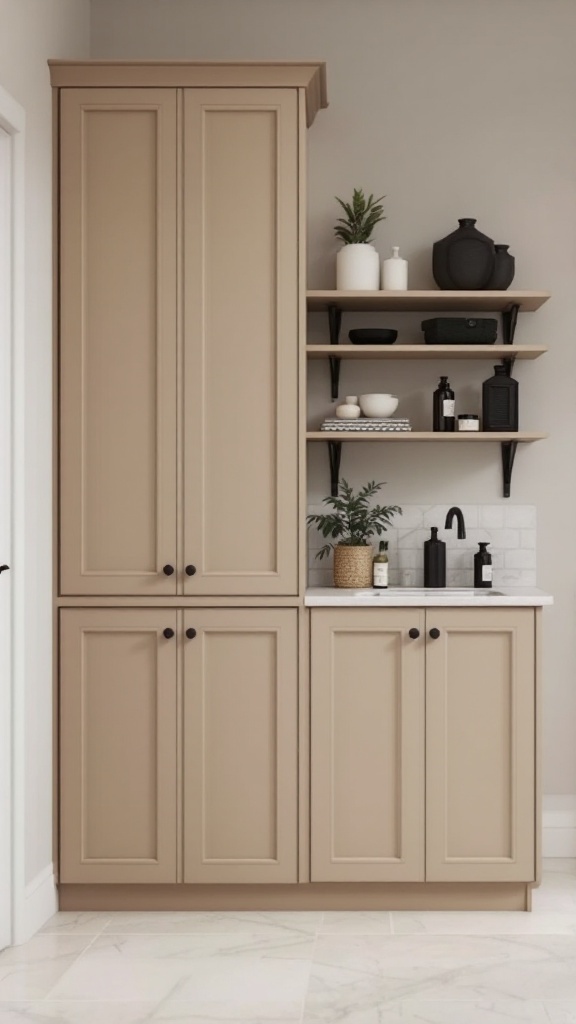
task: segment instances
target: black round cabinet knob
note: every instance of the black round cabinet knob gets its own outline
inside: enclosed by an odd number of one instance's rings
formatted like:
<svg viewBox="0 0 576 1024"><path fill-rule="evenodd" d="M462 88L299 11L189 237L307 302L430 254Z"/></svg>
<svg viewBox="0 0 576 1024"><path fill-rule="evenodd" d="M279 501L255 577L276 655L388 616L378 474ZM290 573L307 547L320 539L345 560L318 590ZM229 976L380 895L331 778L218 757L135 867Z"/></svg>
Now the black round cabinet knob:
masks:
<svg viewBox="0 0 576 1024"><path fill-rule="evenodd" d="M5 564L1 565L0 566L0 573L9 570L9 566Z"/></svg>
<svg viewBox="0 0 576 1024"><path fill-rule="evenodd" d="M186 575L190 577L195 575L196 571L196 567L192 564L188 564L185 568Z"/></svg>
<svg viewBox="0 0 576 1024"><path fill-rule="evenodd" d="M186 637L191 640L195 638L197 634L197 633L196 629L190 627L186 629Z"/></svg>
<svg viewBox="0 0 576 1024"><path fill-rule="evenodd" d="M408 633L409 637L414 640L414 639L418 639L420 635L420 630L414 627L408 631Z"/></svg>
<svg viewBox="0 0 576 1024"><path fill-rule="evenodd" d="M430 629L429 634L432 639L438 639L440 636L440 631L438 628L434 627L435 628Z"/></svg>
<svg viewBox="0 0 576 1024"><path fill-rule="evenodd" d="M174 637L175 633L175 632L172 628L168 627L163 630L163 635L166 639L170 639Z"/></svg>
<svg viewBox="0 0 576 1024"><path fill-rule="evenodd" d="M174 566L170 564L166 564L163 568L163 573L167 576L171 576L175 571Z"/></svg>

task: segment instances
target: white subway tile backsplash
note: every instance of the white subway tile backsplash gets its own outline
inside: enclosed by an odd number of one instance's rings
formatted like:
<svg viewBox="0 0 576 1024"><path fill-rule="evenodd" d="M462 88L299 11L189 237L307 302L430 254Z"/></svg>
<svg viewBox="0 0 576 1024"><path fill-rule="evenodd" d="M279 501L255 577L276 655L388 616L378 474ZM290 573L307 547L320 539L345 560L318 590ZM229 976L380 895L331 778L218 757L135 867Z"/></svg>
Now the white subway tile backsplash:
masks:
<svg viewBox="0 0 576 1024"><path fill-rule="evenodd" d="M413 505L403 506L403 515L394 519L395 525L381 538L388 540L390 562L389 579L392 586L423 586L423 545L430 535L430 526L439 526L439 537L447 543L447 586L471 586L473 582L473 558L480 541L489 542L494 568L494 586L536 586L536 511L534 506L501 505L460 505L465 519L467 536L465 540L458 540L455 522L451 530L444 530L444 524L448 506ZM309 586L332 586L332 556L319 562L315 555L325 541L315 528L309 531ZM309 511L325 511L327 507L321 503L309 506ZM375 551L379 540L375 537L374 546Z"/></svg>
<svg viewBox="0 0 576 1024"><path fill-rule="evenodd" d="M536 506L523 506L513 505L511 506L504 506L504 515L505 525L509 527L524 528L536 528Z"/></svg>
<svg viewBox="0 0 576 1024"><path fill-rule="evenodd" d="M479 525L488 529L499 528L504 527L504 506L500 505L487 505L483 506L479 506Z"/></svg>
<svg viewBox="0 0 576 1024"><path fill-rule="evenodd" d="M536 551L533 549L518 549L516 550L510 550L505 552L505 560L504 562L505 568L516 569L536 569Z"/></svg>
<svg viewBox="0 0 576 1024"><path fill-rule="evenodd" d="M489 543L495 547L505 549L512 549L520 547L520 531L515 529L507 528L501 529L492 529L486 532L487 536L482 538L489 540ZM535 542L532 546L535 546Z"/></svg>
<svg viewBox="0 0 576 1024"><path fill-rule="evenodd" d="M521 529L519 532L519 545L521 548L536 549L536 529Z"/></svg>

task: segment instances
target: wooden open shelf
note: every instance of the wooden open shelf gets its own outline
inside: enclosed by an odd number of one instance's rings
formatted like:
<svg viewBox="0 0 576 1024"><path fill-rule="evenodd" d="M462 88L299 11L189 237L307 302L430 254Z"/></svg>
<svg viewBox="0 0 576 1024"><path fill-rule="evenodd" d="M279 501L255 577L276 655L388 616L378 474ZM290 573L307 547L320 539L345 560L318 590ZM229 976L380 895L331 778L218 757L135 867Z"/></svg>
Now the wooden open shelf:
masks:
<svg viewBox="0 0 576 1024"><path fill-rule="evenodd" d="M343 442L354 441L415 442L463 443L468 442L515 442L526 443L533 442L547 438L548 434L537 432L467 432L467 431L447 433L427 431L386 432L334 431L309 431L306 436L308 441Z"/></svg>
<svg viewBox="0 0 576 1024"><path fill-rule="evenodd" d="M424 344L402 345L357 345L337 344L307 345L307 356L311 359L331 358L342 359L390 359L394 360L429 359L523 359L534 360L548 351L547 346L524 345L430 345Z"/></svg>
<svg viewBox="0 0 576 1024"><path fill-rule="evenodd" d="M324 290L307 292L307 307L309 311L325 311L332 305L343 311L367 312L374 311L407 312L432 311L461 312L491 311L496 312L506 311L516 304L521 312L537 311L550 297L550 293L545 291L445 291L436 290L410 290L401 292L385 291L350 291Z"/></svg>

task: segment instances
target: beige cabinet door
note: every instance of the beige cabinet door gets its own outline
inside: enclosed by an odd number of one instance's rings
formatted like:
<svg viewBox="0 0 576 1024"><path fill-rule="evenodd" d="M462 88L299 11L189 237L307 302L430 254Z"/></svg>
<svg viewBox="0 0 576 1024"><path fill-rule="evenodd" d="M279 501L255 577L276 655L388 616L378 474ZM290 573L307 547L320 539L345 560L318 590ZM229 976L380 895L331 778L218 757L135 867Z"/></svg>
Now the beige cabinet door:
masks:
<svg viewBox="0 0 576 1024"><path fill-rule="evenodd" d="M176 594L176 574L164 575L163 566L176 564L176 253L176 153L176 91L152 89L64 89L61 94L60 187L60 454L61 594L144 595Z"/></svg>
<svg viewBox="0 0 576 1024"><path fill-rule="evenodd" d="M60 880L67 883L159 883L176 881L177 816L176 625L176 610L70 609L61 611L60 776L61 808ZM163 635L164 629L175 631L171 639Z"/></svg>
<svg viewBox="0 0 576 1024"><path fill-rule="evenodd" d="M299 296L298 289L298 99L296 90L240 89L197 90L184 93L184 449L184 562L194 574L185 575L185 593L192 595L292 595L297 593L298 479L298 399L297 376Z"/></svg>
<svg viewBox="0 0 576 1024"><path fill-rule="evenodd" d="M313 882L336 881L365 882L392 881L421 881L424 877L424 614L422 609L368 609L332 608L312 610L311 721L312 751L311 873ZM412 640L409 629L418 629L420 636Z"/></svg>
<svg viewBox="0 0 576 1024"><path fill-rule="evenodd" d="M439 608L427 610L426 670L427 674L426 711L427 758L426 879L432 881L529 881L535 878L535 738L534 715L535 686L534 609ZM437 628L441 636L432 640L429 629Z"/></svg>
<svg viewBox="0 0 576 1024"><path fill-rule="evenodd" d="M198 609L185 611L184 704L184 881L192 883L297 882L297 610L270 609Z"/></svg>

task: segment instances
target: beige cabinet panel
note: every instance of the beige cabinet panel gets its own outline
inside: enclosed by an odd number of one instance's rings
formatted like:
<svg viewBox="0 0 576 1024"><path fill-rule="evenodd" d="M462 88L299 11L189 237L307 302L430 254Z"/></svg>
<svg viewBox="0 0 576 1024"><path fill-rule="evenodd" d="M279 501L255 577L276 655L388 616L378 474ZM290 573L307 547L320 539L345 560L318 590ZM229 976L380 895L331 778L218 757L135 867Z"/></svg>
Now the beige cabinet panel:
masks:
<svg viewBox="0 0 576 1024"><path fill-rule="evenodd" d="M311 721L312 749L312 881L419 881L424 879L424 614L422 609L329 609L312 610ZM411 640L408 630L418 628L421 636Z"/></svg>
<svg viewBox="0 0 576 1024"><path fill-rule="evenodd" d="M177 181L176 90L72 89L62 91L60 131L60 414L61 592L66 595L82 594L151 596L176 594L176 575L165 576L162 567L176 562L176 324L177 320L176 213Z"/></svg>
<svg viewBox="0 0 576 1024"><path fill-rule="evenodd" d="M534 618L533 609L457 609L440 608L427 610L427 629L438 627L441 636L434 641L428 636L426 646L427 824L426 855L426 876L428 881L529 881L535 878L534 831L535 827L534 706L535 681Z"/></svg>
<svg viewBox="0 0 576 1024"><path fill-rule="evenodd" d="M61 682L60 704L61 882L149 883L176 882L177 810L176 634L169 640L162 635L165 628L176 630L176 610L70 609L61 612L60 635Z"/></svg>
<svg viewBox="0 0 576 1024"><path fill-rule="evenodd" d="M298 544L298 361L298 99L296 90L219 89L184 91L184 448L184 562L195 566L195 575L185 577L185 593L192 595L288 595L297 594Z"/></svg>
<svg viewBox="0 0 576 1024"><path fill-rule="evenodd" d="M192 639L184 638L184 881L192 883L297 882L297 611L288 609L195 609L184 612L185 629L197 631Z"/></svg>

